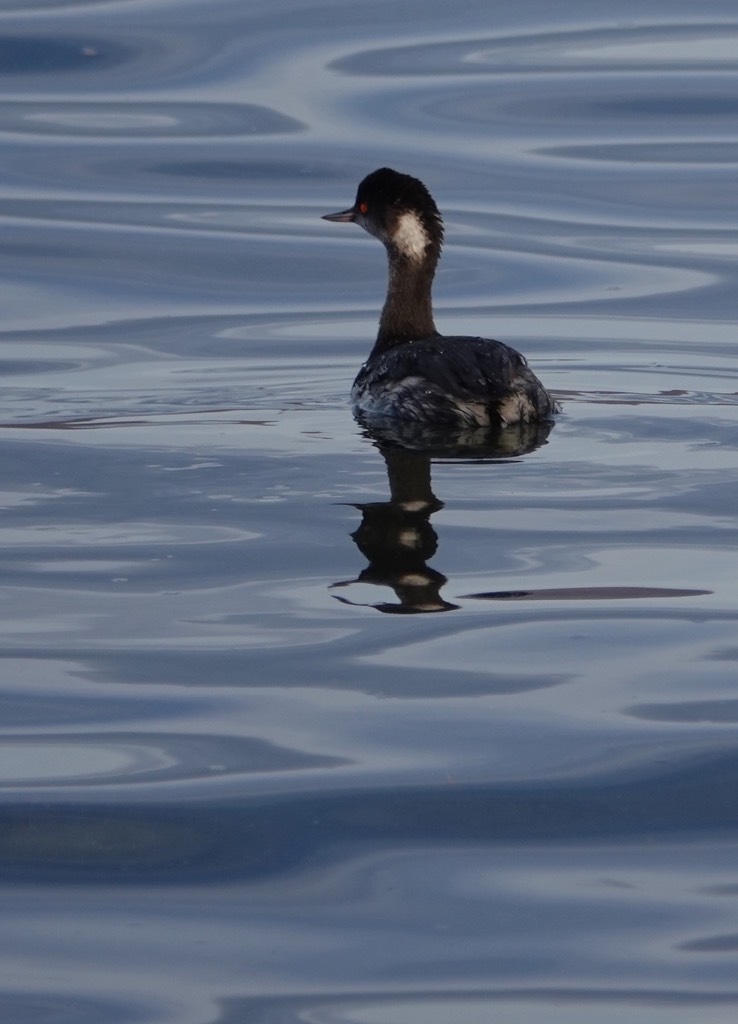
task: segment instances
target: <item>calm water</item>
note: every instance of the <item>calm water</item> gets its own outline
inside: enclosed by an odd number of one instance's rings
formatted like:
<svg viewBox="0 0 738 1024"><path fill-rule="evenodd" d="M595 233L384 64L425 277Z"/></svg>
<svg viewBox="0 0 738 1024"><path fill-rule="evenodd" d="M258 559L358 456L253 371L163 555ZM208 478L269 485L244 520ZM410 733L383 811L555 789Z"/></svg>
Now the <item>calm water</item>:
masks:
<svg viewBox="0 0 738 1024"><path fill-rule="evenodd" d="M604 3L260 0L6 0L0 12L0 203L2 404L0 698L0 1019L11 1024L297 1024L641 1024L733 1024L738 1013L738 353L736 341L736 183L738 172L738 14L733 0ZM318 215L350 204L359 178L382 163L422 176L445 211L448 240L436 287L437 321L450 332L493 334L520 347L566 408L549 436L510 437L498 451L428 453L398 449L363 436L346 405L351 379L371 344L386 277L382 248L356 228L323 223ZM405 514L390 497L417 500L421 510Z"/></svg>

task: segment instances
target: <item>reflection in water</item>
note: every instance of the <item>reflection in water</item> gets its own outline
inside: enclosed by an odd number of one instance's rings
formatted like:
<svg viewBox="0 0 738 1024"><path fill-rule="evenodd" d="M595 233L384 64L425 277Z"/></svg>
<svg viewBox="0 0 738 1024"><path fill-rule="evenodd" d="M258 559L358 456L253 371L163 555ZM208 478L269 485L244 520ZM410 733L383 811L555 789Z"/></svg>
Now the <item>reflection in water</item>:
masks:
<svg viewBox="0 0 738 1024"><path fill-rule="evenodd" d="M362 523L351 536L369 564L356 580L333 585L340 588L358 582L392 587L400 603L381 602L372 605L380 611L390 613L419 613L457 610L459 605L445 601L439 593L448 578L425 563L437 553L438 537L430 522L431 515L444 506L431 490L431 457L461 458L490 461L519 456L545 444L553 423L522 423L492 432L482 429L461 431L450 436L447 428L443 433L423 424L395 422L370 432L385 459L390 491L390 501L356 504L362 513ZM345 604L355 603L338 595L334 595Z"/></svg>
<svg viewBox="0 0 738 1024"><path fill-rule="evenodd" d="M627 586L610 586L608 587L586 587L531 589L486 592L464 595L465 599L521 601L542 600L548 601L557 600L580 600L584 601L601 600L658 598L700 596L712 593L710 590L677 588Z"/></svg>
<svg viewBox="0 0 738 1024"><path fill-rule="evenodd" d="M365 435L374 440L384 455L390 448L398 448L419 453L431 458L497 461L530 453L546 443L554 425L554 421L519 422L503 429L484 427L451 427L447 424L440 426L418 422L389 419L382 423L373 420L371 426L363 421L360 414L356 417L365 428Z"/></svg>
<svg viewBox="0 0 738 1024"><path fill-rule="evenodd" d="M460 432L451 437L424 425L397 422L367 432L375 441L386 463L390 493L390 501L355 504L362 514L362 522L351 537L369 563L356 580L336 583L334 589L361 583L393 588L399 603L381 602L370 605L381 612L399 614L450 611L459 609L460 605L444 600L440 592L449 579L425 563L437 553L438 536L429 518L445 505L433 493L431 482L431 461L433 457L497 462L529 453L546 442L554 423L520 424L490 433L481 429ZM589 586L491 591L463 595L462 600L493 601L581 601L687 597L711 594L711 590L638 586ZM346 604L358 604L335 593L337 599Z"/></svg>
<svg viewBox="0 0 738 1024"><path fill-rule="evenodd" d="M381 448L387 467L391 496L389 501L355 505L362 511L362 522L352 537L369 564L358 577L358 582L392 587L400 604L382 602L374 605L379 611L395 613L448 611L459 607L442 599L440 589L447 581L447 577L425 564L437 550L437 535L429 520L432 513L444 506L431 490L430 457L423 453L394 448ZM346 603L354 603L339 596Z"/></svg>

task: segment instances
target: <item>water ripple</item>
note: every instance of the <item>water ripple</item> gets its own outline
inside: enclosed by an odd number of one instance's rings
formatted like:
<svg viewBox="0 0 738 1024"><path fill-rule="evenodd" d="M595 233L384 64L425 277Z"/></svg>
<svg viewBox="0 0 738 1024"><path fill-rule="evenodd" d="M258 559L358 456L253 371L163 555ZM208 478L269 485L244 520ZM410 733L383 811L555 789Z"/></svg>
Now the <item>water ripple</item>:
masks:
<svg viewBox="0 0 738 1024"><path fill-rule="evenodd" d="M5 76L17 75L40 76L53 75L56 79L61 75L83 71L97 73L101 70L115 68L132 60L133 49L118 41L93 37L67 38L35 36L0 36L0 80Z"/></svg>
<svg viewBox="0 0 738 1024"><path fill-rule="evenodd" d="M736 702L738 368L735 317L738 22L725 0L695 10L663 0L649 17L631 0L613 12L587 3L503 5L408 0L388 8L298 0L14 0L0 12L2 329L1 639L0 854L8 988L0 992L0 1017L40 1020L314 1021L532 1019L722 1020L735 1008ZM518 347L566 405L545 445L520 440L495 461L442 447L420 453L435 496L425 519L396 517L386 450L407 438L363 436L347 406L349 386L374 337L387 274L382 249L358 231L334 232L318 216L351 202L358 179L382 162L423 177L444 210L447 242L434 293L443 331L496 336ZM438 614L393 615L414 591Z"/></svg>
<svg viewBox="0 0 738 1024"><path fill-rule="evenodd" d="M689 142L631 142L627 143L605 142L589 145L574 145L543 147L537 150L540 155L558 157L570 160L601 161L619 164L638 165L650 164L682 166L687 165L706 166L738 165L738 143L730 140L718 141L701 140Z"/></svg>
<svg viewBox="0 0 738 1024"><path fill-rule="evenodd" d="M736 45L738 26L735 21L708 23L701 22L676 24L667 22L622 28L586 26L568 31L530 32L444 42L421 43L364 50L333 61L330 67L345 74L375 76L495 75L499 74L559 72L568 75L583 72L603 73L688 71L697 70L735 70L738 63Z"/></svg>
<svg viewBox="0 0 738 1024"><path fill-rule="evenodd" d="M78 102L67 100L61 101L5 102L0 109L0 132L35 136L74 139L162 141L174 138L208 139L221 136L245 136L279 134L304 130L305 126L298 121L265 107L251 104L176 102Z"/></svg>
<svg viewBox="0 0 738 1024"><path fill-rule="evenodd" d="M106 733L67 736L60 732L49 735L28 733L21 737L3 737L0 741L0 789L5 791L76 786L135 785L225 777L267 773L297 772L337 766L346 763L341 759L285 749L256 738L164 733Z"/></svg>

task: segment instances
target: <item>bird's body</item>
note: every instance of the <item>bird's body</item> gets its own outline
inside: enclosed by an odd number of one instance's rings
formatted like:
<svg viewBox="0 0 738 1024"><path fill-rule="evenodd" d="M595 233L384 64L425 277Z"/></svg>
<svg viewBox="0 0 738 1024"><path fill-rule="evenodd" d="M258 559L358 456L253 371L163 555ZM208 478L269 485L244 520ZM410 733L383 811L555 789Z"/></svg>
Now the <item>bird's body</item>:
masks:
<svg viewBox="0 0 738 1024"><path fill-rule="evenodd" d="M352 388L352 401L358 413L368 419L397 417L418 422L429 422L467 427L504 425L544 418L554 411L553 402L518 352L500 342L472 337L438 336L400 344L374 355L362 366Z"/></svg>
<svg viewBox="0 0 738 1024"><path fill-rule="evenodd" d="M395 419L438 426L461 427L496 427L548 419L557 411L556 402L529 368L523 355L500 341L475 337L443 336L436 330L432 310L431 289L443 239L442 221L435 203L421 181L384 167L367 176L359 186L354 207L340 213L325 215L327 220L357 223L383 242L387 250L389 265L388 291L374 348L357 376L352 389L352 401L358 417L368 423Z"/></svg>

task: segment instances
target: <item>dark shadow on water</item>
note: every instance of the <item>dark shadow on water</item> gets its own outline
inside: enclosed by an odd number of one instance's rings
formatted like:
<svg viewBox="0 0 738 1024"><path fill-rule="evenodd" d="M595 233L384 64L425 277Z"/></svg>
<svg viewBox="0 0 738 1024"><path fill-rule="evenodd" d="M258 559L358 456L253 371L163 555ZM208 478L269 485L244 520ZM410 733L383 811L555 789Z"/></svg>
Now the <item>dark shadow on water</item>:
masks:
<svg viewBox="0 0 738 1024"><path fill-rule="evenodd" d="M664 1010L682 1015L686 1010L697 1020L704 1011L712 1021L715 1008L725 1008L725 1018L738 1011L738 993L731 991L690 990L684 987L669 989L650 986L630 987L615 983L598 986L566 984L477 987L471 984L450 993L432 982L424 989L406 992L395 989L388 993L361 993L235 996L223 998L215 1024L283 1024L296 1024L308 1020L429 1020L428 1007L433 1006L432 1020L503 1022L507 1021L546 1022L566 1020L565 1011L576 1015L575 1019L619 1021L653 1020L656 1011L661 1019ZM552 1017L552 1006L558 1015Z"/></svg>
<svg viewBox="0 0 738 1024"><path fill-rule="evenodd" d="M0 868L5 885L17 884L86 886L174 885L220 883L230 878L252 883L273 876L305 876L305 884L312 890L311 866L355 855L364 857L370 847L398 850L432 846L465 849L524 843L642 842L712 835L726 837L738 833L738 754L731 751L698 758L685 756L634 767L625 751L605 775L593 775L584 767L580 776L487 785L360 786L341 792L302 792L277 798L261 797L145 805L115 802L49 804L30 801L0 806Z"/></svg>

